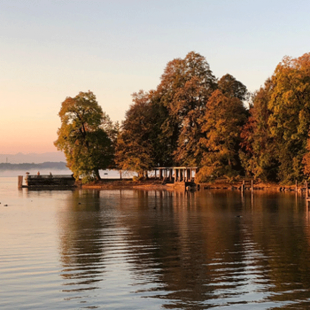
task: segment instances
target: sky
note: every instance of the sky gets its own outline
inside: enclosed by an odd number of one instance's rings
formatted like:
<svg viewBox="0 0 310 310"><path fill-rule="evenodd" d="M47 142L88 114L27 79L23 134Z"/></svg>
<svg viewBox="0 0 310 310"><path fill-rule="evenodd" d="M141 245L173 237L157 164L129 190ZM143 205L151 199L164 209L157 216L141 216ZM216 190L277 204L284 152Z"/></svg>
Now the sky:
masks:
<svg viewBox="0 0 310 310"><path fill-rule="evenodd" d="M228 72L245 85L249 91L255 91L272 75L277 65L284 56L298 57L310 51L310 1L262 0L258 1L250 0L91 0L0 0L0 154L56 152L53 142L57 139L57 130L60 126L59 112L62 102L68 97L74 97L81 91L92 91L96 96L98 102L113 121L122 121L131 103L131 94L142 89L146 91L156 88L167 63L175 58L183 58L192 50L205 57L214 75L219 78Z"/></svg>

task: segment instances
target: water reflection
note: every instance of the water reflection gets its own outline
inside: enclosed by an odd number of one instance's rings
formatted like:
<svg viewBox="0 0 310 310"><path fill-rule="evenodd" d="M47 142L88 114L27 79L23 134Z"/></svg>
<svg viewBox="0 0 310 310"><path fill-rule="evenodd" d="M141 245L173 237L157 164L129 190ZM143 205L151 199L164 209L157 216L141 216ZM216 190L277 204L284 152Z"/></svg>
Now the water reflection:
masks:
<svg viewBox="0 0 310 310"><path fill-rule="evenodd" d="M208 300L212 300L210 304L215 305L215 299L220 299L222 304L223 298L229 299L246 293L244 287L248 281L248 276L245 271L247 267L247 259L246 254L248 249L244 250L244 229L239 217L234 214L236 210L240 211L241 203L233 200L227 194L223 196L211 195L205 197L195 193L173 192L175 193L161 192L156 193L142 192L136 208L145 212L139 212L137 217L131 218L124 217L122 225L128 227L131 232L127 239L129 252L127 259L133 266L131 267L139 286L144 285L149 296L165 299L169 301L165 307L170 308L189 307L193 306L204 309L208 304ZM144 292L140 288L139 293Z"/></svg>
<svg viewBox="0 0 310 310"><path fill-rule="evenodd" d="M64 280L64 293L72 294L72 298L80 297L86 299L90 298L74 294L82 291L97 290L100 297L94 307L98 307L103 304L114 304L118 298L126 299L127 309L160 307L172 309L198 309L236 307L236 309L263 309L282 308L307 309L310 284L308 276L310 270L309 251L309 219L304 200L290 193L275 194L257 193L241 196L239 192L225 191L183 192L130 190L111 190L107 191L75 191L66 203L66 208L59 213L60 239L60 251L63 268L61 275ZM139 298L138 308L136 299L128 303L128 298ZM119 305L114 308L123 308Z"/></svg>
<svg viewBox="0 0 310 310"><path fill-rule="evenodd" d="M65 207L59 215L60 251L63 268L61 275L65 280L63 292L71 292L98 289L98 282L102 281L105 269L104 260L104 249L101 242L103 230L101 229L105 226L104 218L100 216L101 202L99 198L99 192L95 191L91 192L74 191L71 198L69 196Z"/></svg>

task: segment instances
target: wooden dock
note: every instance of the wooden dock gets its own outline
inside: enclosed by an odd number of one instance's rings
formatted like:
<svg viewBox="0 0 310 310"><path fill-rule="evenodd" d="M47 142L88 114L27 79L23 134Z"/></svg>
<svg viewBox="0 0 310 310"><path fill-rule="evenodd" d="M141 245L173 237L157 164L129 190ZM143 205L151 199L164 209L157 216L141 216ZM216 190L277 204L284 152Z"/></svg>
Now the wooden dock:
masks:
<svg viewBox="0 0 310 310"><path fill-rule="evenodd" d="M40 189L65 189L74 188L75 186L75 180L73 176L71 175L34 175L26 174L28 175L24 178L22 177L24 176L18 176L18 188ZM23 182L23 178L24 179L26 184L24 186Z"/></svg>

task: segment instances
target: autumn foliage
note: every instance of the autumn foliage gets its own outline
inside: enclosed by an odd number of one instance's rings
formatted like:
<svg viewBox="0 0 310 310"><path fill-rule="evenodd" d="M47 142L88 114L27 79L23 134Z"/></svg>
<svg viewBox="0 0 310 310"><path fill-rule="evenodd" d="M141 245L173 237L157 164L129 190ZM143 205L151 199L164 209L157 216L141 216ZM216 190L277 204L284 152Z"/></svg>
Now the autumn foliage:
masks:
<svg viewBox="0 0 310 310"><path fill-rule="evenodd" d="M58 130L58 138L54 143L58 150L63 151L66 157L68 167L73 173L75 178L87 182L94 179L100 179L99 169L105 169L109 167L113 161L114 153L115 127L99 105L94 94L90 91L86 92L81 92L73 98L68 96L62 104L59 114L61 121L61 126Z"/></svg>
<svg viewBox="0 0 310 310"><path fill-rule="evenodd" d="M70 121L59 130L59 137L55 144L67 154L71 167L75 162L70 158L77 152L82 159L87 158L89 147L101 143L106 146L96 147L97 151L92 156L96 161L88 163L96 175L97 169L111 163L117 169L134 170L141 176L156 166L197 166L199 170L198 177L200 181L211 180L218 177L231 177L245 176L264 181L274 181L288 183L307 179L310 174L310 52L298 58L284 57L271 76L260 89L251 94L247 91L247 87L229 73L217 80L204 56L194 52L189 52L184 59L178 58L168 62L158 86L149 92L141 91L133 94L133 101L118 132L112 140L107 131L93 130L88 123L89 133L85 142L83 136L83 126L70 133L66 126L78 125L78 120ZM69 108L72 100L77 98L67 98L59 115L66 124L65 114L62 110ZM66 145L64 137L73 142L79 136L79 146ZM94 125L102 129L102 111L98 111L99 122ZM81 162L77 167L85 171ZM100 163L100 157L107 159Z"/></svg>
<svg viewBox="0 0 310 310"><path fill-rule="evenodd" d="M127 112L126 117L122 125L116 150L116 162L121 169L133 169L142 174L144 170L148 170L155 166L196 166L202 168L201 171L207 171L206 175L201 175L202 179L214 175L235 175L243 172L238 154L241 128L245 123L247 112L243 104L247 94L247 88L232 76L228 74L224 76L218 81L212 72L208 63L204 57L194 52L190 52L184 59L174 59L168 63L161 78L161 82L156 89L146 93L142 91L133 95L133 104Z"/></svg>
<svg viewBox="0 0 310 310"><path fill-rule="evenodd" d="M135 96L120 133L120 137L127 137L126 147L130 149L137 142L140 148L138 152L126 152L127 157L120 157L120 144L116 157L120 166L124 168L129 167L128 163L134 160L141 169L149 169L153 166L163 165L190 166L198 166L200 170L198 177L203 180L226 176L231 177L241 175L251 177L263 181L275 181L287 183L307 178L310 173L310 138L308 138L310 122L310 53L297 58L284 57L276 68L274 73L257 92L249 94L245 85L228 73L218 80L213 74L205 58L197 53L191 52L183 59L178 58L169 62L156 89L148 93L140 92L140 100L147 100L149 104L140 111L144 116L144 120L149 119L150 123L142 129L141 124L137 125L130 117L140 103ZM153 115L160 114L152 119L149 114ZM142 138L142 132L147 135Z"/></svg>

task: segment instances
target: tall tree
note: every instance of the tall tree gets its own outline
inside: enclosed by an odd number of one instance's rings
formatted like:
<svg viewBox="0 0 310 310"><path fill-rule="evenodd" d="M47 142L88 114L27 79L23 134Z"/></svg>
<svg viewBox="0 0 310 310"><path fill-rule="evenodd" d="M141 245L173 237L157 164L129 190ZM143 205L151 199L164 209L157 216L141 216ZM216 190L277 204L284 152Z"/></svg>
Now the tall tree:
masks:
<svg viewBox="0 0 310 310"><path fill-rule="evenodd" d="M296 179L303 180L303 166L302 161L304 156L307 151L306 149L308 133L310 124L310 53L297 58L284 57L283 61L278 65L272 77L273 88L271 98L269 102L269 108L271 112L269 119L269 124L272 134L278 147L277 154L280 165L279 168L279 179L285 182L291 182Z"/></svg>
<svg viewBox="0 0 310 310"><path fill-rule="evenodd" d="M242 101L246 100L248 96L248 92L246 86L236 79L236 78L229 74L225 74L218 82L218 87L222 92L225 96L233 98L234 96Z"/></svg>
<svg viewBox="0 0 310 310"><path fill-rule="evenodd" d="M271 112L268 108L268 104L270 100L273 88L272 80L268 79L263 87L253 95L253 104L249 112L250 115L246 123L242 129L241 136L241 148L239 154L244 168L248 175L263 181L276 181L278 176L278 163L276 155L277 151L276 145L274 140L271 136L269 124L269 117Z"/></svg>
<svg viewBox="0 0 310 310"><path fill-rule="evenodd" d="M230 177L239 174L241 169L238 152L240 141L240 135L241 129L246 120L246 111L241 100L235 97L227 97L219 90L214 91L207 104L207 109L204 117L205 121L201 131L205 133L205 137L201 139L200 144L205 146L207 150L204 154L202 162L202 168L199 174L200 178L207 177L218 177L226 175Z"/></svg>
<svg viewBox="0 0 310 310"><path fill-rule="evenodd" d="M73 98L68 96L62 104L59 114L61 121L61 126L58 130L58 138L54 143L58 150L63 151L66 157L68 168L73 172L76 179L81 177L84 181L88 181L92 179L100 179L99 169L106 169L112 161L113 155L113 146L112 141L105 129L111 128L112 124L108 116L103 112L101 107L97 103L95 95L90 91L86 92L81 92Z"/></svg>
<svg viewBox="0 0 310 310"><path fill-rule="evenodd" d="M168 164L170 160L169 155L166 151L167 147L161 131L161 127L162 123L166 118L167 111L162 106L158 104L158 100L154 91L146 92L141 91L138 93L133 93L133 103L130 108L126 113L125 119L121 127L121 131L117 141L116 154L116 162L119 168L123 170L132 170L138 172L141 177L145 173L143 172L150 170L153 166L164 165Z"/></svg>
<svg viewBox="0 0 310 310"><path fill-rule="evenodd" d="M205 58L199 54L194 52L189 52L184 59L175 59L168 63L161 78L161 82L157 89L160 95L162 105L168 109L169 116L162 126L164 134L170 138L175 164L182 165L199 165L202 155L199 146L199 141L201 137L201 121L205 113L207 101L211 94L217 86L216 81Z"/></svg>

